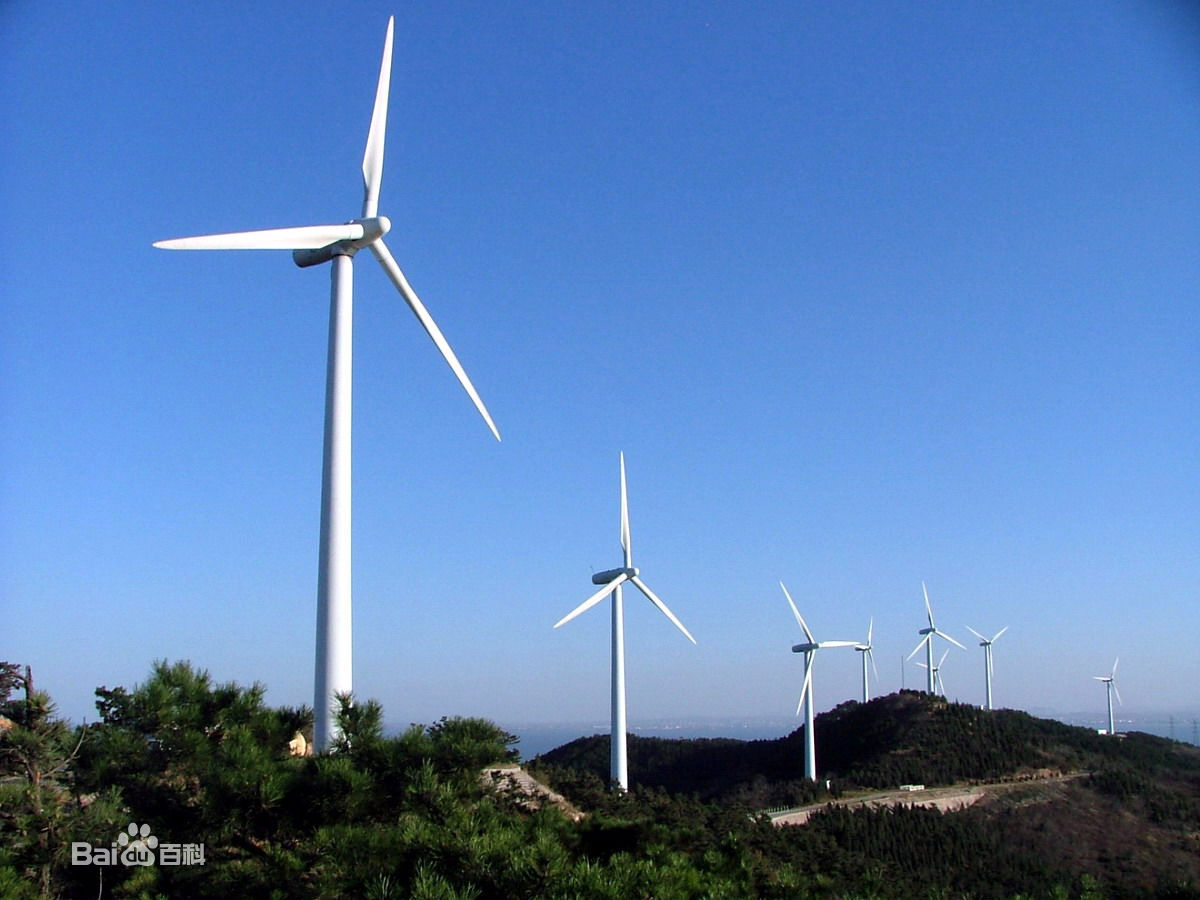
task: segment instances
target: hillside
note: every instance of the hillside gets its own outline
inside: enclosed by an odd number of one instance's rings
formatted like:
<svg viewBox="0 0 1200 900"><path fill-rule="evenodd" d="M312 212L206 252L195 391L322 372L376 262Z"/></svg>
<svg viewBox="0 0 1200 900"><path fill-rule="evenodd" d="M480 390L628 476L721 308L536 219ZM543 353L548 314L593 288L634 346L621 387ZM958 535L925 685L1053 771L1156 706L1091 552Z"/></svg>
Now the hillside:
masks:
<svg viewBox="0 0 1200 900"><path fill-rule="evenodd" d="M773 741L629 739L631 781L651 797L656 790L749 810L832 799L861 791L893 789L903 783L939 785L991 783L980 800L963 811L945 815L933 809L851 808L836 803L810 818L804 827L781 827L762 851L776 858L803 858L833 884L852 884L867 894L883 890L863 872L888 876L888 896L923 890L929 878L964 896L1009 896L1030 891L1030 885L1073 884L1075 889L1061 896L1196 897L1200 891L1200 749L1138 732L1114 738L1011 710L990 712L914 692L901 692L865 703L848 702L816 719L819 773L832 782L832 794L802 780L803 729ZM608 737L581 738L540 757L531 765L584 807L607 773ZM938 876L930 876L931 859L940 859Z"/></svg>
<svg viewBox="0 0 1200 900"><path fill-rule="evenodd" d="M1108 739L1016 714L988 714L914 694L843 706L820 721L830 740L822 744L848 798L852 777L887 777L915 765L947 773L1004 771L1008 776L966 811L944 814L933 809L827 807L799 827L779 827L755 811L771 793L816 795L815 785L799 780L799 735L761 742L633 740L633 791L613 793L592 770L606 766L606 740L577 740L536 763L536 782L512 765L516 738L486 720L451 718L385 736L379 703L344 701L337 712L340 733L329 753L298 754L295 734L311 728L311 710L268 707L262 685L219 684L189 664L161 661L141 686L96 689L99 722L74 728L54 715L52 701L15 665L0 663L0 896L8 900L114 897L208 900L233 896L255 900L513 900L760 898L775 900L938 897L986 900L1123 900L1136 897L1200 900L1200 751L1144 735ZM1042 769L1079 765L1091 771L1069 779L1018 780ZM118 859L106 848L129 843Z"/></svg>
<svg viewBox="0 0 1200 900"><path fill-rule="evenodd" d="M850 701L816 717L816 739L819 779L831 781L835 791L862 788L889 789L904 783L946 785L969 781L998 781L1133 765L1145 772L1184 771L1200 772L1200 750L1189 754L1188 746L1137 732L1115 740L1082 728L1012 710L989 711L912 691L903 691L864 702ZM678 793L693 793L704 799L738 799L766 806L811 799L817 791L803 782L803 732L803 727L780 739L745 742L733 739L675 740L629 736L630 776L639 784ZM540 756L534 764L587 772L604 779L608 770L608 736L594 736L575 740Z"/></svg>

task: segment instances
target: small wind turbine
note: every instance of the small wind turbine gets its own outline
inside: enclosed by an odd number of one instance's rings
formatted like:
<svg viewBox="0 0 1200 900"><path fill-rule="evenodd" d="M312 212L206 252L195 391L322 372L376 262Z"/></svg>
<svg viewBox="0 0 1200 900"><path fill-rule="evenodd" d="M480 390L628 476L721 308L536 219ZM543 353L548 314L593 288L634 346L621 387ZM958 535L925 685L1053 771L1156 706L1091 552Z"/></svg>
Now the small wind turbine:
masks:
<svg viewBox="0 0 1200 900"><path fill-rule="evenodd" d="M923 636L916 648L909 655L907 659L911 660L922 647L926 647L926 662L923 667L927 669L927 691L935 694L935 669L933 661L933 639L936 635L965 650L966 647L953 638L936 628L926 587L923 581L922 586L927 614L928 628L920 629L918 633Z"/></svg>
<svg viewBox="0 0 1200 900"><path fill-rule="evenodd" d="M1114 664L1108 676L1093 676L1094 679L1105 683L1107 691L1108 733L1112 735L1116 734L1113 706L1113 695L1115 694L1119 703L1122 702L1115 681L1115 672L1119 661L1119 657L1114 660Z"/></svg>
<svg viewBox="0 0 1200 900"><path fill-rule="evenodd" d="M407 281L382 239L392 226L389 218L377 214L383 164L394 25L389 17L371 121L362 166L364 189L362 216L347 223L217 234L160 241L153 246L166 249L291 249L296 266L305 267L331 262L331 297L326 390L319 562L314 717L314 737L318 750L324 750L334 736L333 710L337 695L352 692L351 637L351 457L352 258L360 249L369 248L441 353L497 440L501 438L486 408L444 336Z"/></svg>
<svg viewBox="0 0 1200 900"><path fill-rule="evenodd" d="M985 665L986 707L989 711L993 709L992 679L993 673L992 645L1001 635L1007 631L1009 626L1005 626L990 639L986 638L981 634L968 626L967 630L979 638L981 642L980 646L984 647Z"/></svg>
<svg viewBox="0 0 1200 900"><path fill-rule="evenodd" d="M857 643L853 641L816 641L800 613L787 589L781 581L780 585L798 623L808 641L792 646L792 653L804 653L804 679L797 710L797 716L803 707L805 711L805 741L804 750L805 778L816 781L816 761L814 727L813 679L812 675L816 652L821 649L835 647L856 647Z"/></svg>
<svg viewBox="0 0 1200 900"><path fill-rule="evenodd" d="M862 668L863 702L867 703L869 699L868 666L868 659L878 682L879 676L873 657L873 646L872 642L873 626L873 616L869 621L867 640L865 644L856 644L855 649L862 654Z"/></svg>
<svg viewBox="0 0 1200 900"><path fill-rule="evenodd" d="M930 693L936 693L944 697L945 693L944 684L941 675L941 669L949 652L947 647L938 663L930 669L934 690ZM920 662L916 663L919 667L926 668L926 664Z"/></svg>
<svg viewBox="0 0 1200 900"><path fill-rule="evenodd" d="M552 626L558 628L594 606L611 593L613 597L611 635L612 658L611 673L610 781L615 787L623 791L628 789L624 640L622 586L627 581L635 586L695 645L695 639L669 609L640 578L640 571L633 567L624 457L620 453L621 518L620 527L620 542L624 557L623 567L593 574L592 583L604 586Z"/></svg>

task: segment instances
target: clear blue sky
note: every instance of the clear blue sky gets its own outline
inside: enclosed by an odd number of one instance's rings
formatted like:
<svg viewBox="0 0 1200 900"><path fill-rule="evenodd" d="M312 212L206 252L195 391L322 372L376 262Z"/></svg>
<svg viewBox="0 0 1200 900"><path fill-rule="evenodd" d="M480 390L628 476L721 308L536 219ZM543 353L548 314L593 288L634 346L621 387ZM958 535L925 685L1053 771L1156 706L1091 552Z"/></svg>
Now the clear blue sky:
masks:
<svg viewBox="0 0 1200 900"><path fill-rule="evenodd" d="M982 701L982 654L965 629L1010 630L996 645L996 702L1037 711L1103 710L1102 675L1118 655L1125 711L1196 708L1200 682L1200 21L1189 4L1157 2L869 3L347 3L314 14L288 4L8 2L0 5L0 237L7 254L0 276L0 658L30 663L69 717L94 716L92 689L143 680L153 658L190 659L222 679L266 682L273 703L311 703L328 269L298 270L285 252L161 252L151 241L188 234L349 220L361 211L361 162L387 15L398 18L381 212L394 221L388 244L465 364L505 437L497 445L407 309L367 253L356 264L354 519L355 686L400 723L471 713L508 721L605 720L608 701L608 607L552 631L551 625L591 592L590 572L618 564L618 450L627 457L636 564L700 642L694 647L637 596L627 612L630 718L790 715L800 687L799 635L776 582L785 580L819 638L860 639L873 615L882 689L894 690L924 617L920 581L927 581L939 625L967 644L943 668L950 696ZM857 655L830 651L818 663L817 707L857 695Z"/></svg>

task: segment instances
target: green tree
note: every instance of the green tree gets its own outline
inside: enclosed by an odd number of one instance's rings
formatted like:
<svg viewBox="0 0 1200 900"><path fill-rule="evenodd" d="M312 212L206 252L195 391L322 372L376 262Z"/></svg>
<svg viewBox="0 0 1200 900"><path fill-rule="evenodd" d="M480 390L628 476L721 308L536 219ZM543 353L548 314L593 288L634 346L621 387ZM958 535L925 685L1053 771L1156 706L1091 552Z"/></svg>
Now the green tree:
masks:
<svg viewBox="0 0 1200 900"><path fill-rule="evenodd" d="M73 764L89 734L86 728L72 729L66 721L57 717L49 695L34 688L31 670L5 662L0 663L0 887L2 896L57 897L73 879L68 854L69 842L83 834L113 834L121 816L115 792L81 798L74 779ZM23 693L18 699L12 696L17 689Z"/></svg>

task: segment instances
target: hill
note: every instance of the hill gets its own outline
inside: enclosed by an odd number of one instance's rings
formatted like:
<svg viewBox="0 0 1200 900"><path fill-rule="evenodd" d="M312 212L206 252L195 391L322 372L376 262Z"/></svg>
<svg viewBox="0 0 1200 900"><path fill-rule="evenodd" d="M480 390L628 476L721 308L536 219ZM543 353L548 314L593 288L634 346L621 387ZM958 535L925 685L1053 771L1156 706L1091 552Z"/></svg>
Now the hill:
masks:
<svg viewBox="0 0 1200 900"><path fill-rule="evenodd" d="M944 785L975 781L1001 781L1129 766L1156 777L1178 770L1200 772L1200 750L1192 754L1185 745L1137 732L1116 738L1013 710L989 711L912 691L902 691L865 702L849 701L815 718L819 781L829 780L834 791L863 788L890 789L905 783ZM819 792L802 780L804 727L778 740L743 741L732 739L678 740L629 736L630 771L639 784L676 793L693 793L703 799L735 799L766 806L809 800ZM538 757L534 765L588 772L603 780L608 775L608 736L580 738Z"/></svg>
<svg viewBox="0 0 1200 900"><path fill-rule="evenodd" d="M801 827L778 827L754 809L760 793L817 791L799 778L799 734L777 741L633 741L635 788L613 793L591 769L604 768L607 742L588 738L553 754L570 765L537 764L555 791L545 790L513 767L515 737L485 720L452 718L385 736L381 706L344 698L336 714L340 733L329 752L304 756L294 735L311 728L311 710L268 707L262 685L221 684L188 664L161 661L141 686L97 689L98 722L74 728L54 715L52 702L15 665L0 663L0 897L22 900L108 896L211 900L233 896L255 900L513 900L764 898L783 900L938 897L1039 900L1200 899L1200 751L1143 735L1108 739L1016 714L988 714L914 694L836 709L820 720L829 771L838 773L835 791L897 772L988 773L999 768L1010 778L966 811L946 814L927 809L828 806ZM1070 780L1026 780L1049 766L1089 768ZM697 783L714 799L700 800Z"/></svg>
<svg viewBox="0 0 1200 900"><path fill-rule="evenodd" d="M803 729L773 741L629 739L630 779L651 797L657 791L748 809L833 799L851 792L892 789L903 783L939 785L992 783L981 801L948 816L931 809L854 808L835 803L800 827L780 827L764 852L777 859L804 859L833 884L853 884L860 892L904 896L925 892L930 879L963 896L1010 896L1031 891L1031 885L1074 885L1060 896L1196 897L1200 883L1200 749L1139 732L1112 737L1012 710L986 711L915 692L900 692L864 703L848 702L816 718L819 773L831 781L831 793L803 780ZM588 795L607 774L608 737L581 738L542 756L531 765L586 808ZM891 885L887 892L863 875L885 873ZM941 872L934 876L929 862L936 859Z"/></svg>

